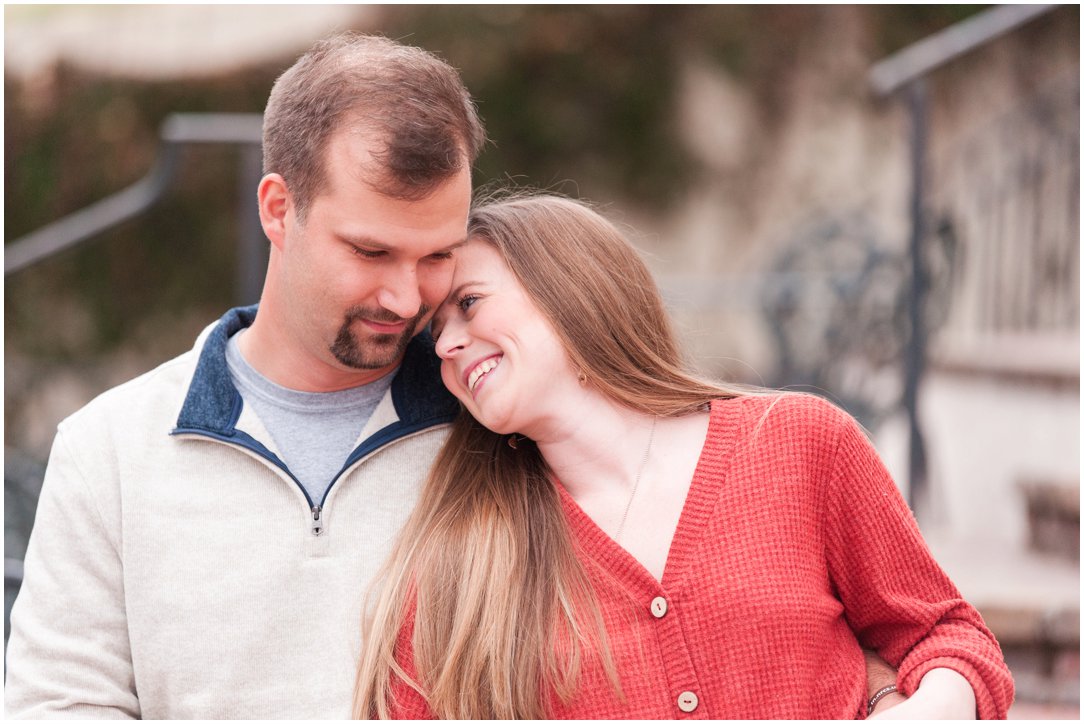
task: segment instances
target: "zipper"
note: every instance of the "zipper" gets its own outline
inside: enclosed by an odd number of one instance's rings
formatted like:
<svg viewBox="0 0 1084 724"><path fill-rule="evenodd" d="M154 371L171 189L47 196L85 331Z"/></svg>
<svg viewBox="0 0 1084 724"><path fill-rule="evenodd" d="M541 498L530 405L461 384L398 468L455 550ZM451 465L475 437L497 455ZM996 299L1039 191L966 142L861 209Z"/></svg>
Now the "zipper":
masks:
<svg viewBox="0 0 1084 724"><path fill-rule="evenodd" d="M352 462L348 462L330 482L321 499L321 504L314 504L311 510L313 521L312 534L317 537L324 531L323 514L325 505L335 485L342 477L375 454L401 442L412 438L430 431L440 425L434 425L417 430L392 440L366 453ZM295 480L300 487L300 482Z"/></svg>
<svg viewBox="0 0 1084 724"><path fill-rule="evenodd" d="M435 425L416 430L379 446L345 466L332 480L322 497L320 505L313 502L307 491L297 478L286 468L269 455L250 446L224 436L202 430L184 430L171 433L178 438L195 437L212 440L234 448L269 465L285 474L296 486L310 506L310 514L312 518L311 533L314 537L319 537L325 532L324 517L324 506L335 484L346 473L378 452L398 443L427 432L440 425Z"/></svg>
<svg viewBox="0 0 1084 724"><path fill-rule="evenodd" d="M296 487L301 493L310 507L310 513L313 521L311 528L312 535L319 536L324 532L323 517L323 511L322 506L313 502L307 491L297 478L286 468L267 453L232 439L216 434L203 431L184 430L172 434L179 439L190 437L205 439L224 444L266 464L273 469L285 475Z"/></svg>

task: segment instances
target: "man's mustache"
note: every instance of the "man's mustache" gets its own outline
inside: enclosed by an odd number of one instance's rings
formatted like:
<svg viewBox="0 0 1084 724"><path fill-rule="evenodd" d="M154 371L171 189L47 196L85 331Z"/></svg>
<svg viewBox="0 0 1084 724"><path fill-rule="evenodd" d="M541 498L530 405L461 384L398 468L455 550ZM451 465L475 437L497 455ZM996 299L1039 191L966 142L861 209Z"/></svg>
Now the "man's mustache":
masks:
<svg viewBox="0 0 1084 724"><path fill-rule="evenodd" d="M375 308L353 307L346 312L346 320L349 324L355 321L366 320L386 324L394 324L402 322L406 322L414 326L430 311L430 306L422 304L416 315L412 318L404 318L384 308Z"/></svg>

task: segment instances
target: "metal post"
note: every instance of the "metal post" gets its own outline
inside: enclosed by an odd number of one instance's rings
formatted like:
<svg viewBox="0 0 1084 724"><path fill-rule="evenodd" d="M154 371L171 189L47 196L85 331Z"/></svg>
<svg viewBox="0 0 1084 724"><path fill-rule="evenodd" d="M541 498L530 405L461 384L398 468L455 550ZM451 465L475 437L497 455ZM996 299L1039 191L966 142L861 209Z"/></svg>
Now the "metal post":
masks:
<svg viewBox="0 0 1084 724"><path fill-rule="evenodd" d="M262 174L262 154L260 144L245 144L241 149L239 181L239 205L238 209L239 231L236 276L236 291L238 303L242 305L252 304L259 301L268 260L268 242L263 232L258 213L257 190Z"/></svg>
<svg viewBox="0 0 1084 724"><path fill-rule="evenodd" d="M911 260L911 282L909 311L911 331L906 355L904 404L909 420L909 481L908 498L910 506L916 513L927 504L926 475L927 471L925 446L918 418L918 391L924 368L926 341L924 313L927 285L925 265L923 257L923 242L926 223L924 209L925 179L925 153L927 142L927 89L923 78L919 78L908 84L907 93L911 130L911 163L912 167L910 256Z"/></svg>

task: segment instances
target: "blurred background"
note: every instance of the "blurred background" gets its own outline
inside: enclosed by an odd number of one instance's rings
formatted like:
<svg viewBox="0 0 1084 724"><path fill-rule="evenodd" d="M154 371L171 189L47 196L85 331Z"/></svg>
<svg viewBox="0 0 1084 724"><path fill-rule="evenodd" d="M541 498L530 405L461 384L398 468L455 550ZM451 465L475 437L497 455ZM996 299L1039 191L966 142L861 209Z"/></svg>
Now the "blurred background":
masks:
<svg viewBox="0 0 1084 724"><path fill-rule="evenodd" d="M1076 6L706 6L10 5L5 7L5 416L5 632L55 424L101 392L189 349L197 333L230 306L257 301L267 246L254 222L260 114L273 80L318 37L345 29L376 32L436 51L463 72L493 138L477 165L476 181L542 187L596 202L645 252L676 319L692 366L715 377L819 393L845 407L866 426L913 508L935 555L999 638L1018 684L1014 718L1079 718L1080 283L1079 10Z"/></svg>

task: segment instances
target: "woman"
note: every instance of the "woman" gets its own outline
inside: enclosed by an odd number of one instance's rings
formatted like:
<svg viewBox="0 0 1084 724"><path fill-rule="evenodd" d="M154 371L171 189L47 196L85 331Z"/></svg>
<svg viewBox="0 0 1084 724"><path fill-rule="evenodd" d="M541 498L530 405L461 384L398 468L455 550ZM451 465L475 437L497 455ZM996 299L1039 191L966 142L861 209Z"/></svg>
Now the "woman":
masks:
<svg viewBox="0 0 1084 724"><path fill-rule="evenodd" d="M472 213L468 243L458 254L452 293L433 319L444 382L464 406L388 565L358 675L355 714L385 718L853 718L867 714L863 645L899 668L900 689L912 698L885 713L896 716L1004 717L1013 695L1012 682L994 638L931 558L910 513L857 423L812 395L772 394L706 383L684 372L665 310L651 275L630 244L602 217L578 202L542 195L483 203Z"/></svg>

